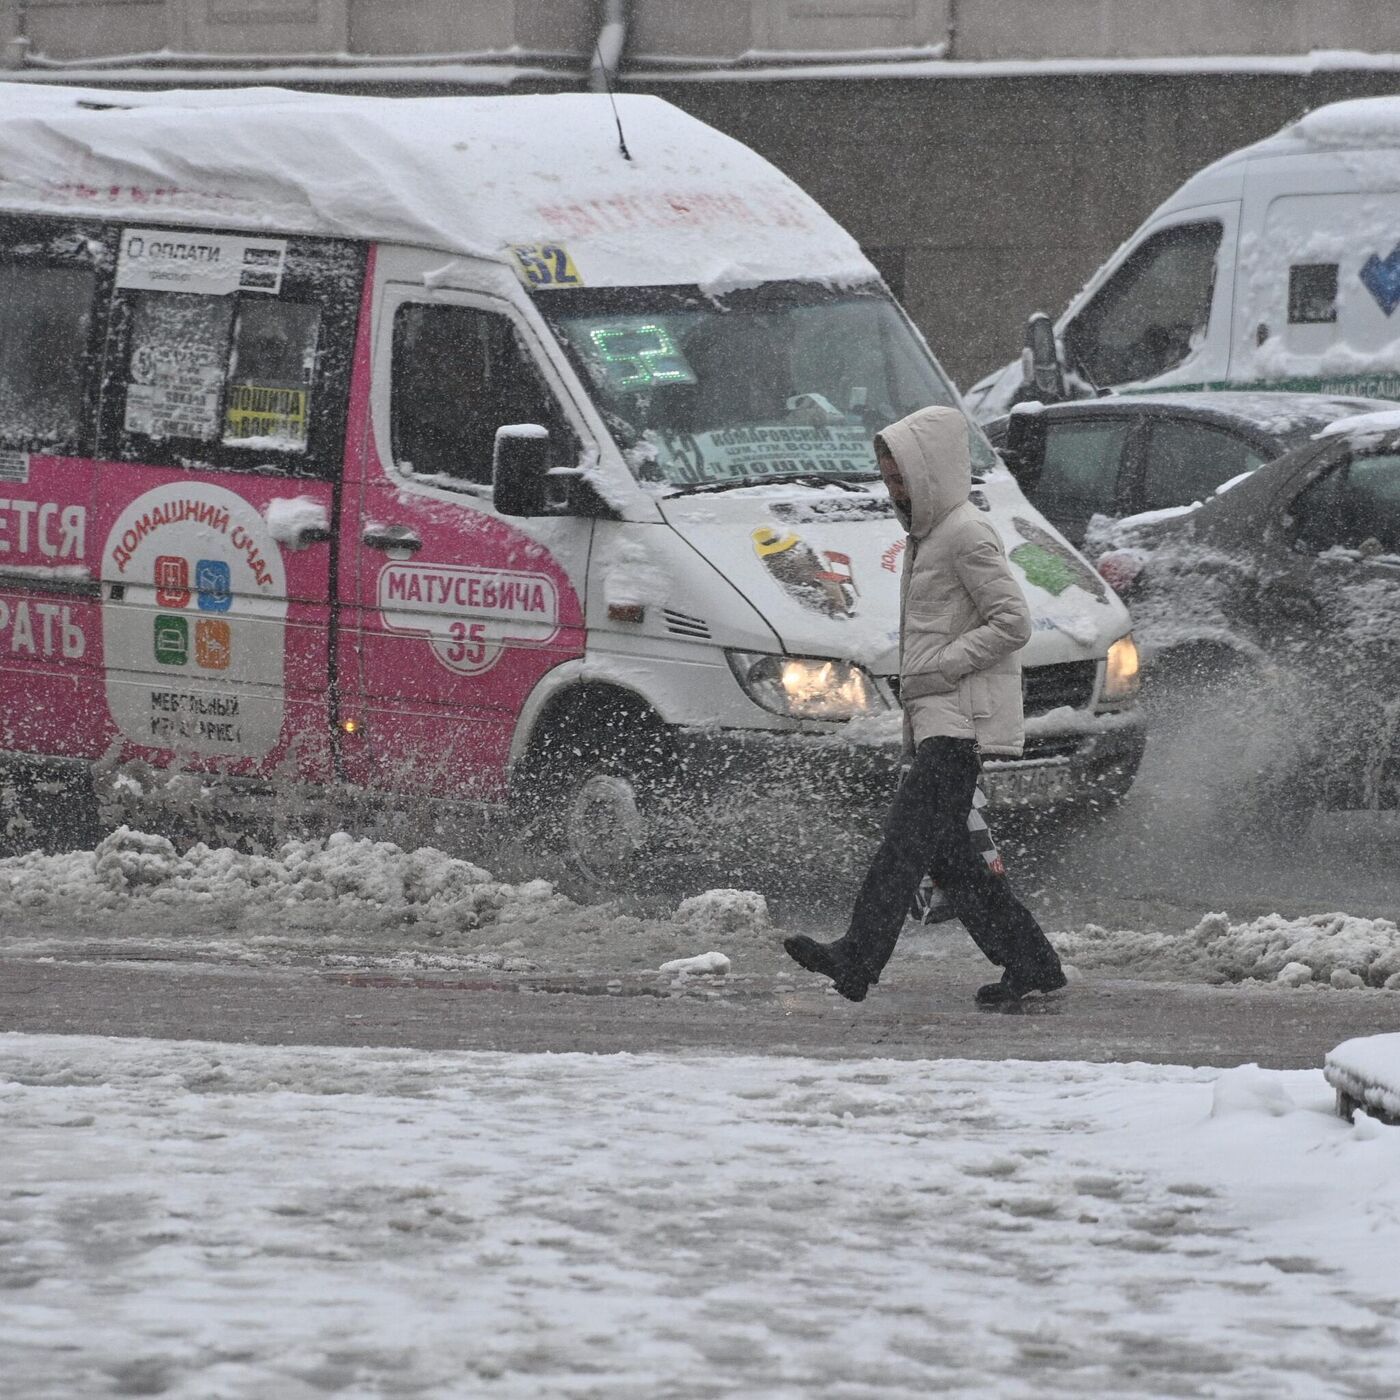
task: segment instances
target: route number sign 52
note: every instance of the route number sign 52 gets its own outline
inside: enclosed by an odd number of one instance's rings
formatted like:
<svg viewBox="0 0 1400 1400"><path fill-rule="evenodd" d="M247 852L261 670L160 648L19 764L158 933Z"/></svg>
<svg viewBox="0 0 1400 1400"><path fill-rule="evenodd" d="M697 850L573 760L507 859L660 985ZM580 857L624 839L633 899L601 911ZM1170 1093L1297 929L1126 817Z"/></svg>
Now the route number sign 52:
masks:
<svg viewBox="0 0 1400 1400"><path fill-rule="evenodd" d="M510 250L522 280L533 289L552 287L579 287L584 284L567 250L557 245L536 244L532 245L513 245Z"/></svg>

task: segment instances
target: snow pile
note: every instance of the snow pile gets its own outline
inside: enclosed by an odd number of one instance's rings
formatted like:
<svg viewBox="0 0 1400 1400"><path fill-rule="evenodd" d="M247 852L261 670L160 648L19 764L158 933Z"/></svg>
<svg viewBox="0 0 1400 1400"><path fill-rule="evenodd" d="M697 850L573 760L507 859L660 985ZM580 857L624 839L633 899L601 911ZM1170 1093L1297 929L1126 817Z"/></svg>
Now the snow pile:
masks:
<svg viewBox="0 0 1400 1400"><path fill-rule="evenodd" d="M1212 1094L1211 1118L1219 1118L1241 1113L1263 1114L1272 1117L1283 1117L1298 1108L1280 1075L1262 1070L1256 1065L1251 1064L1225 1070L1216 1081Z"/></svg>
<svg viewBox="0 0 1400 1400"><path fill-rule="evenodd" d="M443 932L470 930L498 919L540 918L570 904L543 880L513 886L497 881L489 872L427 846L408 853L394 845L337 833L324 840L289 840L273 855L260 855L198 843L181 855L167 838L121 827L90 852L44 855L37 853L0 862L0 912L115 910L135 902L192 913L235 909L245 916L295 920L299 911L368 914L384 925L415 922Z"/></svg>
<svg viewBox="0 0 1400 1400"><path fill-rule="evenodd" d="M91 945L164 955L213 957L253 963L312 957L328 964L529 972L549 968L651 971L700 945L709 959L739 957L747 969L781 960L766 937L770 917L762 894L725 888L690 897L673 914L654 904L643 915L619 904L577 905L541 878L511 884L475 864L427 846L414 849L339 833L322 840L291 839L269 855L197 843L181 854L167 838L122 827L91 851L49 855L36 852L0 861L0 947L8 954L44 954Z"/></svg>
<svg viewBox="0 0 1400 1400"><path fill-rule="evenodd" d="M0 1374L13 1397L421 1397L802 1397L811 1400L1112 1396L1290 1400L1394 1394L1400 1354L1394 1311L1400 1232L1400 1132L1341 1121L1321 1072L1215 1071L1148 1065L808 1059L773 1056L472 1054L0 1034L0 1115L5 1125L0 1221Z"/></svg>
<svg viewBox="0 0 1400 1400"><path fill-rule="evenodd" d="M766 933L770 927L768 907L763 895L753 891L723 888L712 890L683 900L676 911L675 922L681 927L703 935L726 933L749 934Z"/></svg>
<svg viewBox="0 0 1400 1400"><path fill-rule="evenodd" d="M1352 436L1363 434L1392 432L1400 429L1400 410L1390 409L1345 417L1328 424L1316 436L1320 438L1343 435Z"/></svg>
<svg viewBox="0 0 1400 1400"><path fill-rule="evenodd" d="M1400 929L1392 921L1337 913L1290 919L1275 913L1243 923L1232 923L1227 913L1211 913L1185 934L1127 930L1111 931L1091 923L1080 930L1052 935L1059 952L1082 968L1111 968L1129 972L1149 969L1154 973L1219 982L1266 981L1291 986L1325 983L1338 990L1368 986L1400 991Z"/></svg>
<svg viewBox="0 0 1400 1400"><path fill-rule="evenodd" d="M1345 1098L1390 1120L1400 1122L1400 1034L1392 1033L1349 1039L1327 1054L1325 1066L1325 1078Z"/></svg>
<svg viewBox="0 0 1400 1400"><path fill-rule="evenodd" d="M731 968L731 960L721 953L713 951L692 957L673 960L662 965L659 971L664 974L674 974L682 976L699 975L712 975L723 976L728 974Z"/></svg>
<svg viewBox="0 0 1400 1400"><path fill-rule="evenodd" d="M608 607L660 606L667 602L671 592L672 576L656 559L650 547L643 538L627 537L616 541L614 558L604 569L604 599Z"/></svg>

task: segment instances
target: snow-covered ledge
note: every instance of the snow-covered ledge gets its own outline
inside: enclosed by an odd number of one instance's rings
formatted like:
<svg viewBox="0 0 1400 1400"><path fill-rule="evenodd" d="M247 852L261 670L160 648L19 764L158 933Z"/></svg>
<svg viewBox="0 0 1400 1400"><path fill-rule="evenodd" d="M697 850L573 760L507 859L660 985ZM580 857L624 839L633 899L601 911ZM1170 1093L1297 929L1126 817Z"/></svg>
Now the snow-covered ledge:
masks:
<svg viewBox="0 0 1400 1400"><path fill-rule="evenodd" d="M1350 1121L1357 1109L1363 1109L1372 1117L1391 1124L1400 1125L1400 1032L1356 1038L1344 1042L1326 1055L1324 1072L1327 1080L1337 1091L1337 1106L1339 1114Z"/></svg>

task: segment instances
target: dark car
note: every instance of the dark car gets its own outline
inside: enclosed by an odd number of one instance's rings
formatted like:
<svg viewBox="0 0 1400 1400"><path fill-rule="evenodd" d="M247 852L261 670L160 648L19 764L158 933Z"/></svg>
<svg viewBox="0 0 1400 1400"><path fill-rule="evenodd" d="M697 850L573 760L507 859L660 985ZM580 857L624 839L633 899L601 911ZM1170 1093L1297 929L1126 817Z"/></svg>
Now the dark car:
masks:
<svg viewBox="0 0 1400 1400"><path fill-rule="evenodd" d="M1029 411L1037 421L1032 433L1024 419L1012 434L1010 415L996 420L985 429L997 450L1008 449L1010 437L1033 446L1019 454L1027 460L1011 463L1028 497L1073 544L1082 545L1089 520L1096 514L1118 517L1188 506L1211 496L1219 487L1305 443L1323 427L1339 418L1397 407L1384 401L1306 393L1204 391L1114 396L1056 404Z"/></svg>
<svg viewBox="0 0 1400 1400"><path fill-rule="evenodd" d="M1277 830L1296 831L1315 809L1400 808L1400 410L1343 421L1196 509L1170 519L1097 522L1085 549L1130 606L1149 681L1165 675L1200 692L1200 681L1225 677L1226 705L1201 709L1199 723L1202 735L1224 715L1236 737L1221 751L1219 781L1251 800L1253 813Z"/></svg>

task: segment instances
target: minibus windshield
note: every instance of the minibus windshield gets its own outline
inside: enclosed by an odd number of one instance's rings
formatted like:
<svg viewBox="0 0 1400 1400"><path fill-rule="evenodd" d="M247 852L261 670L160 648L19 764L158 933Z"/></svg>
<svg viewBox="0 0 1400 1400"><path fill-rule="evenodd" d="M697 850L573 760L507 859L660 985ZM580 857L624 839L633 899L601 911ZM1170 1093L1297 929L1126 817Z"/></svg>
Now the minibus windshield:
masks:
<svg viewBox="0 0 1400 1400"><path fill-rule="evenodd" d="M586 381L637 477L691 489L750 485L771 479L873 480L878 476L872 438L879 429L923 406L955 404L955 393L901 313L880 288L834 291L802 284L779 284L717 298L684 288L549 291L536 301ZM974 471L994 465L996 458L980 432L970 426Z"/></svg>

